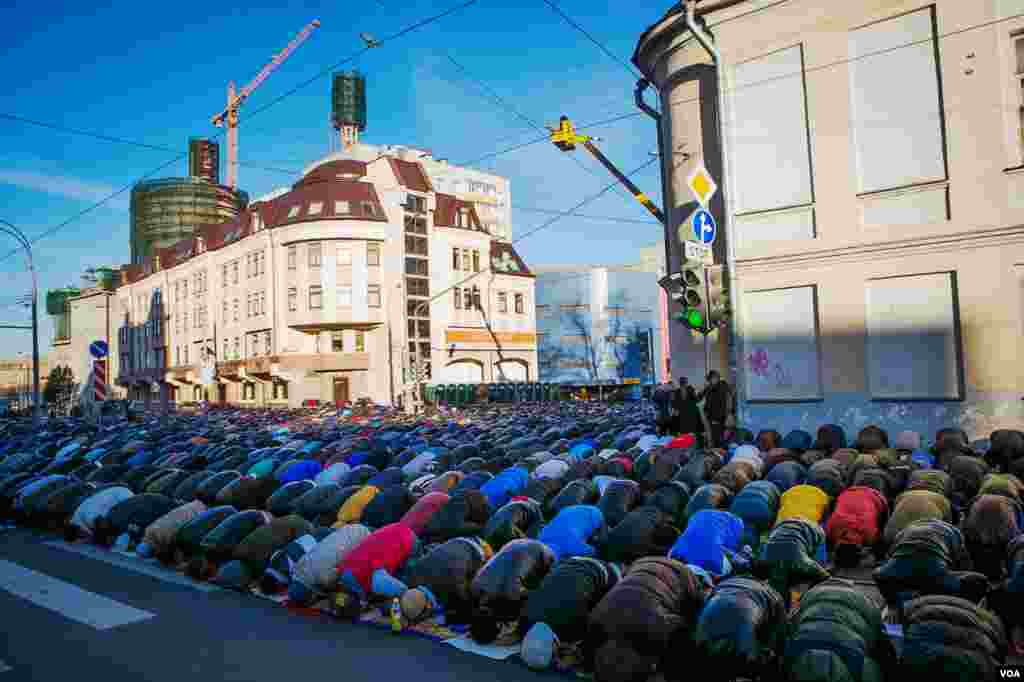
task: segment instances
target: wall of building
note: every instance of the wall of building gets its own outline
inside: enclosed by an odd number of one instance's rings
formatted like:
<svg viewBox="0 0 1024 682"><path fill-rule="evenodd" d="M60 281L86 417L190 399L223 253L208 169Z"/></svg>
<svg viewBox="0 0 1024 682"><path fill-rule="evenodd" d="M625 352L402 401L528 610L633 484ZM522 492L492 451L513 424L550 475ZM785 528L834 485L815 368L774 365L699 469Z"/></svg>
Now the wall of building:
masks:
<svg viewBox="0 0 1024 682"><path fill-rule="evenodd" d="M95 341L100 340L108 342L109 352L107 360L107 382L109 398L121 398L124 392L114 384L119 371L120 348L117 330L119 321L117 303L114 292L93 289L84 291L82 295L68 300L70 338L52 340L50 359L53 366L66 366L71 368L75 382L81 386L80 396L87 402L91 402L93 394L91 379L93 364L93 359L88 347Z"/></svg>
<svg viewBox="0 0 1024 682"><path fill-rule="evenodd" d="M736 216L731 229L737 262L740 385L744 417L753 427L806 428L832 421L854 430L875 422L892 431L909 428L931 436L939 427L958 426L981 438L994 429L1024 426L1024 370L1020 363L1024 309L1020 276L1024 262L1024 217L1019 78L1014 35L1024 27L1022 2L935 2L932 8L898 0L841 3L826 10L811 0L753 1L707 16L727 64L726 114L731 172L724 186L732 188ZM685 180L696 161L713 156L714 82L708 87L705 53L682 32L671 28L672 16L641 37L635 61L660 84L666 149L685 144L692 161L668 170L670 224L683 222L694 207ZM703 365L700 345L682 330L672 329L673 372L690 372ZM728 367L727 335L714 343L713 367Z"/></svg>
<svg viewBox="0 0 1024 682"><path fill-rule="evenodd" d="M662 355L662 344L659 291L656 272L644 272L640 267L542 267L536 268L537 323L542 381L569 383L620 382L624 378L625 362L629 353L627 346L639 332L654 332L654 360ZM613 344L605 340L610 337L617 339Z"/></svg>

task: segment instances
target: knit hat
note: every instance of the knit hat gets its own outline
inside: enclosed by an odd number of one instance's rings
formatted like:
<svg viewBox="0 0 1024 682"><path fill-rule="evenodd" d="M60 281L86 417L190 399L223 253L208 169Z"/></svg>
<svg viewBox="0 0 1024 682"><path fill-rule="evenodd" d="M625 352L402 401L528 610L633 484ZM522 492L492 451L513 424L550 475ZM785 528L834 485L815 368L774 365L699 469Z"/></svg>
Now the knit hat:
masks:
<svg viewBox="0 0 1024 682"><path fill-rule="evenodd" d="M528 667L535 670L543 670L549 668L553 659L558 641L557 634L546 624L542 622L532 626L524 638L521 649L521 657Z"/></svg>
<svg viewBox="0 0 1024 682"><path fill-rule="evenodd" d="M905 450L912 451L920 449L921 445L921 438L918 433L911 431L902 431L895 437L894 444L894 449L899 450Z"/></svg>

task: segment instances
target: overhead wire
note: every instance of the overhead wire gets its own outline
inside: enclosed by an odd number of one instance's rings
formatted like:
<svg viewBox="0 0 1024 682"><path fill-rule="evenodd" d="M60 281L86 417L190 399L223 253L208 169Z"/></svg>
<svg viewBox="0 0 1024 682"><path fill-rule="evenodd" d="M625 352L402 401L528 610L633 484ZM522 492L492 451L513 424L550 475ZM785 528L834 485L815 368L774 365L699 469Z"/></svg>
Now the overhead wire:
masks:
<svg viewBox="0 0 1024 682"><path fill-rule="evenodd" d="M34 244L54 234L84 216L99 208L128 191L138 182L151 177L187 157L187 151L152 169L135 180L107 195L63 221L37 235L30 237L29 242ZM465 0L464 2L440 13L414 23L407 27L376 42L376 46L392 41L477 3L480 0ZM265 111L270 107L319 79L332 70L361 56L371 48L367 47L325 69L315 76L290 89L283 95L277 97L270 103L261 107L240 120L247 120ZM0 257L0 263L20 253L22 249L15 249ZM226 132L222 130L213 139L221 138Z"/></svg>
<svg viewBox="0 0 1024 682"><path fill-rule="evenodd" d="M577 22L563 12L557 4L551 0L541 0L548 6L567 23L583 35L600 50L607 56L616 62L624 68L631 77L638 79L645 78L632 66L615 54L591 34Z"/></svg>

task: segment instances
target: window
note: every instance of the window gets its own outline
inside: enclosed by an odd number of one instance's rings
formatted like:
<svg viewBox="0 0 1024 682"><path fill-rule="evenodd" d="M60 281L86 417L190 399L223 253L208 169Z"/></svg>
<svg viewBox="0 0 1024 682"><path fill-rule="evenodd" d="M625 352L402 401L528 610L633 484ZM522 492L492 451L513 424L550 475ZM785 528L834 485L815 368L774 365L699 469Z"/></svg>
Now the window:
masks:
<svg viewBox="0 0 1024 682"><path fill-rule="evenodd" d="M264 228L264 224L262 219L258 212L253 211L252 216L252 224L253 232L259 232Z"/></svg>
<svg viewBox="0 0 1024 682"><path fill-rule="evenodd" d="M381 293L381 286L377 284L370 284L367 288L367 305L371 308L379 308L382 306Z"/></svg>
<svg viewBox="0 0 1024 682"><path fill-rule="evenodd" d="M233 282L232 283L237 285L239 281L239 264L237 260L232 262L232 278ZM187 285L186 287L186 293L187 291Z"/></svg>
<svg viewBox="0 0 1024 682"><path fill-rule="evenodd" d="M414 255L427 256L428 254L428 248L427 239L423 237L411 235L405 235L405 245L406 253Z"/></svg>
<svg viewBox="0 0 1024 682"><path fill-rule="evenodd" d="M331 333L331 344L332 352L339 353L344 352L344 345L343 332L339 331L336 331Z"/></svg>
<svg viewBox="0 0 1024 682"><path fill-rule="evenodd" d="M347 215L351 213L350 203L347 201L335 201L334 206L334 215Z"/></svg>
<svg viewBox="0 0 1024 682"><path fill-rule="evenodd" d="M266 315L266 292L259 292L258 297L258 303L259 315Z"/></svg>
<svg viewBox="0 0 1024 682"><path fill-rule="evenodd" d="M502 291L497 293L498 312L503 313L509 312L508 305L508 298L507 293Z"/></svg>
<svg viewBox="0 0 1024 682"><path fill-rule="evenodd" d="M516 293L514 301L515 309L515 314L525 314L525 302L523 294Z"/></svg>
<svg viewBox="0 0 1024 682"><path fill-rule="evenodd" d="M352 263L352 252L350 248L346 247L338 247L336 251L337 266L350 266Z"/></svg>
<svg viewBox="0 0 1024 682"><path fill-rule="evenodd" d="M452 264L452 269L459 272L461 263L460 256L460 248L452 248L453 257Z"/></svg>
<svg viewBox="0 0 1024 682"><path fill-rule="evenodd" d="M234 353L234 359L240 359L241 353L241 346L240 337L234 337L233 347Z"/></svg>
<svg viewBox="0 0 1024 682"><path fill-rule="evenodd" d="M469 210L465 208L459 208L455 216L455 221L456 227L465 228L471 227L470 223Z"/></svg>
<svg viewBox="0 0 1024 682"><path fill-rule="evenodd" d="M187 365L189 364L189 347L187 344L183 347L184 353L184 364Z"/></svg>
<svg viewBox="0 0 1024 682"><path fill-rule="evenodd" d="M480 272L480 250L474 250L472 254L473 262L473 272Z"/></svg>
<svg viewBox="0 0 1024 682"><path fill-rule="evenodd" d="M744 317L745 337L744 344L749 364L747 372L747 399L754 401L800 401L819 400L822 396L819 353L816 290L814 286L749 292L744 292L745 313Z"/></svg>
<svg viewBox="0 0 1024 682"><path fill-rule="evenodd" d="M805 205L813 202L807 117L805 105L803 46L798 45L736 65L735 71L734 118L733 148L735 152L737 212L742 213ZM771 182L763 181L770 176Z"/></svg>
<svg viewBox="0 0 1024 682"><path fill-rule="evenodd" d="M272 339L271 332L267 331L264 336L265 342L265 354L269 356L272 354Z"/></svg>
<svg viewBox="0 0 1024 682"><path fill-rule="evenodd" d="M287 268L290 270L295 270L297 266L297 248L294 244L288 247L287 254Z"/></svg>
<svg viewBox="0 0 1024 682"><path fill-rule="evenodd" d="M247 254L245 257L245 271L247 280L253 276L252 258L252 254Z"/></svg>
<svg viewBox="0 0 1024 682"><path fill-rule="evenodd" d="M307 215L318 215L322 213L323 209L323 202L317 201L319 202L311 202L308 207L307 211Z"/></svg>
<svg viewBox="0 0 1024 682"><path fill-rule="evenodd" d="M480 291L478 287L474 286L472 289L472 296L473 304L474 308L480 309L482 308L481 304Z"/></svg>
<svg viewBox="0 0 1024 682"><path fill-rule="evenodd" d="M318 242L313 242L308 245L308 264L310 268L319 268L321 265L321 258L322 254L321 249L321 244Z"/></svg>
<svg viewBox="0 0 1024 682"><path fill-rule="evenodd" d="M362 201L361 205L364 216L369 217L375 217L375 207L374 203L367 201Z"/></svg>
<svg viewBox="0 0 1024 682"><path fill-rule="evenodd" d="M336 290L337 307L342 308L348 308L352 306L352 286L338 286Z"/></svg>
<svg viewBox="0 0 1024 682"><path fill-rule="evenodd" d="M233 321L238 322L239 320L239 299L236 297L233 301Z"/></svg>
<svg viewBox="0 0 1024 682"><path fill-rule="evenodd" d="M405 207L408 211L421 214L426 212L426 202L424 198L408 193Z"/></svg>
<svg viewBox="0 0 1024 682"><path fill-rule="evenodd" d="M277 400L288 400L288 386L287 382L279 381L275 380L273 384L273 397Z"/></svg>
<svg viewBox="0 0 1024 682"><path fill-rule="evenodd" d="M410 296L417 296L424 297L429 296L429 283L427 279L415 277L406 277L407 294Z"/></svg>
<svg viewBox="0 0 1024 682"><path fill-rule="evenodd" d="M460 288L456 287L453 291L454 299L454 308L457 310L462 309L462 293Z"/></svg>
<svg viewBox="0 0 1024 682"><path fill-rule="evenodd" d="M227 264L223 264L221 269L222 271L222 286L225 287L229 284L228 272L228 268Z"/></svg>
<svg viewBox="0 0 1024 682"><path fill-rule="evenodd" d="M229 358L229 341L226 336L223 340L223 353L222 357L226 360L230 359Z"/></svg>
<svg viewBox="0 0 1024 682"><path fill-rule="evenodd" d="M858 193L868 193L946 179L941 91L936 60L937 48L933 25L933 8L926 8L855 30L850 33L850 78L853 132L851 139L858 178Z"/></svg>
<svg viewBox="0 0 1024 682"><path fill-rule="evenodd" d="M181 348L180 346L176 346L175 351L175 362L176 366L180 366L181 362Z"/></svg>
<svg viewBox="0 0 1024 682"><path fill-rule="evenodd" d="M287 300L288 310L293 312L297 310L297 288L293 287L288 289Z"/></svg>
<svg viewBox="0 0 1024 682"><path fill-rule="evenodd" d="M405 231L417 234L427 234L427 227L425 218L407 215L405 218Z"/></svg>
<svg viewBox="0 0 1024 682"><path fill-rule="evenodd" d="M427 260L419 258L407 257L405 260L405 270L406 274L412 275L429 276L428 264Z"/></svg>
<svg viewBox="0 0 1024 682"><path fill-rule="evenodd" d="M367 245L367 265L373 267L379 267L380 265L381 253L379 244L372 243Z"/></svg>
<svg viewBox="0 0 1024 682"><path fill-rule="evenodd" d="M290 207L286 218L292 219L298 216L301 206L299 205L294 205Z"/></svg>
<svg viewBox="0 0 1024 682"><path fill-rule="evenodd" d="M467 249L462 249L462 270L466 272L471 272L471 252Z"/></svg>
<svg viewBox="0 0 1024 682"><path fill-rule="evenodd" d="M311 310L322 309L322 287L319 285L311 285L309 288L309 307Z"/></svg>
<svg viewBox="0 0 1024 682"><path fill-rule="evenodd" d="M258 356L259 352L258 345L258 339L257 335L251 335L250 338L250 357L254 357Z"/></svg>
<svg viewBox="0 0 1024 682"><path fill-rule="evenodd" d="M188 298L188 281L187 279L182 281L182 283L183 299L187 300Z"/></svg>
<svg viewBox="0 0 1024 682"><path fill-rule="evenodd" d="M955 275L952 272L871 280L866 285L868 339L867 356L869 389L874 399L913 399L956 400L961 398L961 360Z"/></svg>

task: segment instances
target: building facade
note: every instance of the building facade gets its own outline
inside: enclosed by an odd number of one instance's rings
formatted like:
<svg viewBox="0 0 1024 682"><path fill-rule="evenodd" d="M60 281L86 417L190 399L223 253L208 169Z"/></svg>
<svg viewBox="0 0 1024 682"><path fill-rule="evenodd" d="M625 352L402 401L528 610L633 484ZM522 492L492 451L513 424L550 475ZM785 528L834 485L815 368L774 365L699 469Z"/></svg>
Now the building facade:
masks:
<svg viewBox="0 0 1024 682"><path fill-rule="evenodd" d="M574 384L639 382L647 384L663 380L667 364L664 359L667 348L664 339L663 293L658 285L657 265L656 261L632 266L540 266L533 268L536 276L538 355L541 381Z"/></svg>
<svg viewBox="0 0 1024 682"><path fill-rule="evenodd" d="M71 368L74 381L81 387L79 397L83 403L91 403L94 396L92 378L93 358L89 350L90 345L98 340L108 343L109 353L107 360L107 398L119 399L124 397L125 391L113 383L119 369L118 308L114 288L93 287L78 291L76 296L66 297L64 313L54 317L66 320L60 328L56 327L49 357L50 367L62 366Z"/></svg>
<svg viewBox="0 0 1024 682"><path fill-rule="evenodd" d="M0 362L0 397L8 401L13 406L23 406L31 404L33 389L32 357L30 353L25 353L16 358L8 357ZM40 391L45 388L51 367L48 356L42 355L40 359Z"/></svg>
<svg viewBox="0 0 1024 682"><path fill-rule="evenodd" d="M633 61L658 89L662 109L663 169L673 271L681 263L678 230L695 208L686 178L701 160L725 189L711 204L718 219L729 217L727 236L714 244L716 262L734 259L732 300L737 334L715 339L714 367L732 369L740 390L742 420L753 428L810 429L831 421L854 431L871 422L892 430L912 429L931 437L939 427L962 427L973 437L986 437L995 428L1022 428L1024 416L1024 206L1024 3L1019 0L854 1L822 3L818 0L708 0L696 6L722 56L724 113L719 111L715 70L707 53L692 36L676 8L641 36ZM693 374L704 365L699 341L677 324L672 325L672 374ZM723 169L718 120L721 112L727 152Z"/></svg>
<svg viewBox="0 0 1024 682"><path fill-rule="evenodd" d="M149 263L125 268L118 293L121 384L135 397L250 405L298 405L310 401L354 401L365 397L379 403L396 402L415 379L415 367L423 367L428 382L495 381L502 375L535 380L537 373L533 276L510 244L498 240L484 229L474 204L437 190L424 168L425 151L357 146L311 165L296 185L253 202L233 222L203 227L191 238L159 251Z"/></svg>

